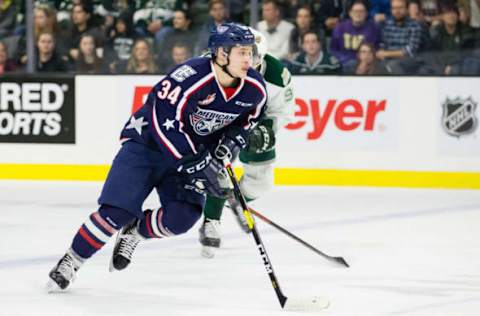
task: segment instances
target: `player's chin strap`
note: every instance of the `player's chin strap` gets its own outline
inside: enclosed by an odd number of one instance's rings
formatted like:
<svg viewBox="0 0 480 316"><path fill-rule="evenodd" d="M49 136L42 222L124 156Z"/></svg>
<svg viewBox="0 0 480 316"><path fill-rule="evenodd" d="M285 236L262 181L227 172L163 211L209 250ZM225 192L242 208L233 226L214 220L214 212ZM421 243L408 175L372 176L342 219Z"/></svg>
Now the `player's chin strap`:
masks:
<svg viewBox="0 0 480 316"><path fill-rule="evenodd" d="M217 61L215 57L214 61L215 63L216 64L228 75L232 78L235 79L241 79L238 77L236 77L231 74L227 67L229 64L230 63L229 58L229 52L223 52L223 53L227 59L227 64L224 65L220 65Z"/></svg>

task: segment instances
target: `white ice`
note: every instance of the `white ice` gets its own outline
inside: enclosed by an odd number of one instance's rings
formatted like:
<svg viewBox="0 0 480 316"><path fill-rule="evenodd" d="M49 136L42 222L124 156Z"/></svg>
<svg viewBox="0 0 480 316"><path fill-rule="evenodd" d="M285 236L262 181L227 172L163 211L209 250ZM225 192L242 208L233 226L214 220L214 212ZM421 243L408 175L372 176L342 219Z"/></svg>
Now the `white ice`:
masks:
<svg viewBox="0 0 480 316"><path fill-rule="evenodd" d="M347 269L331 263L264 223L256 221L285 296L296 297L326 296L332 305L320 315L354 315L477 316L480 312L480 191L333 187L278 187L253 204L254 208L328 254L344 257L352 267ZM303 313L287 313L280 308L252 237L241 232L229 211L225 211L223 219L223 245L214 259L201 258L197 234L198 224L185 235L169 239L148 241L139 246L132 265L124 272L108 273L108 264L112 248L112 241L82 267L75 282L66 293L48 295L44 290L48 272L68 247L80 224L97 208L96 200L101 188L101 182L50 182L0 181L0 315L155 315L164 316L187 315L229 316L238 315L307 315ZM156 199L149 199L145 206L156 206Z"/></svg>

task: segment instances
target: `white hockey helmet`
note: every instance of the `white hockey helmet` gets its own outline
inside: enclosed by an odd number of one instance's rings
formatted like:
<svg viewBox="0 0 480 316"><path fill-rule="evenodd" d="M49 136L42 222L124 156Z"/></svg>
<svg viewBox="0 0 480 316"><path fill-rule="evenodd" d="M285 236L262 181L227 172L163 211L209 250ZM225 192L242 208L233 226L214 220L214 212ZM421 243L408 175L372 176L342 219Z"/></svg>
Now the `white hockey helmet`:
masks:
<svg viewBox="0 0 480 316"><path fill-rule="evenodd" d="M249 27L249 29L253 34L255 38L256 53L257 57L253 62L253 67L256 68L260 66L263 61L264 58L267 53L268 48L268 44L266 38L262 33L255 29L251 27Z"/></svg>

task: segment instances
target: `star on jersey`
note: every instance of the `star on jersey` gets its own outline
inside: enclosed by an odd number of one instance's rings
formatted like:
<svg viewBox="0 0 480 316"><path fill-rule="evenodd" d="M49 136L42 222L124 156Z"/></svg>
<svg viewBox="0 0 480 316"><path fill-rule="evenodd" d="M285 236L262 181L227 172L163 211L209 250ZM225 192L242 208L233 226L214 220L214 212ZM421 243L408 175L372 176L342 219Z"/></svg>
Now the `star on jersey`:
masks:
<svg viewBox="0 0 480 316"><path fill-rule="evenodd" d="M145 122L143 121L144 117L140 117L137 119L133 116L132 115L129 125L126 126L126 129L135 129L139 135L141 135L143 126L149 125L148 124L148 122Z"/></svg>
<svg viewBox="0 0 480 316"><path fill-rule="evenodd" d="M169 120L167 117L165 121L162 125L163 126L164 126L167 131L171 128L174 128L174 124L175 120Z"/></svg>

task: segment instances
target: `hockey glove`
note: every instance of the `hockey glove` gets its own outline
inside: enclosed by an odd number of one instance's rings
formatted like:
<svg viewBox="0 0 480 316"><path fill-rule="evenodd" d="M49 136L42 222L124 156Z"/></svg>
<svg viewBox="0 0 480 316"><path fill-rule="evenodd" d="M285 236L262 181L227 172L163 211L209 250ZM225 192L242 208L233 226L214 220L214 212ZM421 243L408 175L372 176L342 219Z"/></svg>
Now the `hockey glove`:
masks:
<svg viewBox="0 0 480 316"><path fill-rule="evenodd" d="M212 157L212 156L208 150L201 150L199 153L185 157L179 161L177 171L182 175L186 182L185 187L187 189L194 190L200 193L207 193L219 198L224 198L227 196L228 190L224 183L220 181L219 176L225 174L223 164L218 160Z"/></svg>
<svg viewBox="0 0 480 316"><path fill-rule="evenodd" d="M240 128L235 126L227 130L221 139L218 146L215 149L214 153L216 158L222 161L227 157L230 161L234 161L238 156L241 150L245 148L247 145L246 139L248 132Z"/></svg>
<svg viewBox="0 0 480 316"><path fill-rule="evenodd" d="M250 133L248 139L248 144L247 151L250 153L254 153L258 154L267 152L274 148L276 140L274 131L273 130L273 120L269 119L261 121Z"/></svg>

